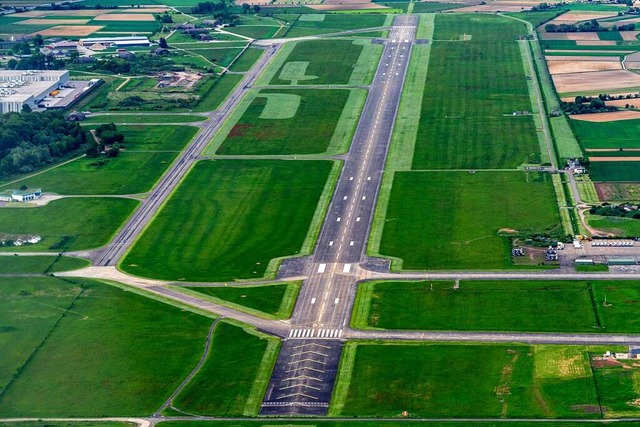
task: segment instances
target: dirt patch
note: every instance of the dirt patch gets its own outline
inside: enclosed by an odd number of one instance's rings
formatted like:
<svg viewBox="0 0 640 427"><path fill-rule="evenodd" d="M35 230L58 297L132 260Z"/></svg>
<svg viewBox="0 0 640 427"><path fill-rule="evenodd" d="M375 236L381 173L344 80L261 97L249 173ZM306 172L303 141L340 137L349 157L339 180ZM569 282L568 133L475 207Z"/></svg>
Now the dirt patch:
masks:
<svg viewBox="0 0 640 427"><path fill-rule="evenodd" d="M35 18L21 21L20 20L20 24L31 25L53 25L74 24L79 24L77 25L85 24L90 20L86 19L42 19Z"/></svg>
<svg viewBox="0 0 640 427"><path fill-rule="evenodd" d="M572 405L571 408L574 411L586 413L600 413L601 408L597 405Z"/></svg>
<svg viewBox="0 0 640 427"><path fill-rule="evenodd" d="M592 122L607 122L621 120L625 120L640 119L640 111L614 111L616 112L600 113L587 114L571 115L570 117L575 120L587 121Z"/></svg>
<svg viewBox="0 0 640 427"><path fill-rule="evenodd" d="M622 151L627 152L640 152L640 148L626 148L622 150L617 148L602 148L600 149L586 149L584 150L588 153L595 152L618 152Z"/></svg>
<svg viewBox="0 0 640 427"><path fill-rule="evenodd" d="M640 184L628 182L622 183L618 182L614 183L606 182L596 182L595 186L598 197L600 201L615 201L636 200L640 200Z"/></svg>
<svg viewBox="0 0 640 427"><path fill-rule="evenodd" d="M545 56L545 60L548 62L565 61L580 61L582 62L593 61L597 62L602 61L621 61L617 57L603 56L577 56L564 55L562 56Z"/></svg>
<svg viewBox="0 0 640 427"><path fill-rule="evenodd" d="M584 54L585 50L558 49L557 49L548 49L547 52L559 53L570 54L576 53L579 54ZM616 54L623 55L628 54L631 52L628 50L613 51L603 50L589 50L589 53Z"/></svg>
<svg viewBox="0 0 640 427"><path fill-rule="evenodd" d="M612 357L609 357L605 358L601 358L592 360L592 365L594 369L609 367L622 366L623 364L614 358Z"/></svg>
<svg viewBox="0 0 640 427"><path fill-rule="evenodd" d="M375 9L385 9L389 8L380 4L372 3L363 3L361 2L355 3L330 4L326 3L321 5L307 5L305 6L315 10L352 10Z"/></svg>
<svg viewBox="0 0 640 427"><path fill-rule="evenodd" d="M105 14L97 16L93 19L96 21L155 21L154 15L150 14L135 13L127 14L121 13L115 14Z"/></svg>
<svg viewBox="0 0 640 427"><path fill-rule="evenodd" d="M40 34L43 36L87 36L103 28L103 26L94 26L90 25L82 26L76 26L69 25L65 26L56 26L45 30L39 31L33 34Z"/></svg>
<svg viewBox="0 0 640 427"><path fill-rule="evenodd" d="M498 230L498 234L499 233L516 234L520 232L519 231L514 229L508 228L502 228Z"/></svg>
<svg viewBox="0 0 640 427"><path fill-rule="evenodd" d="M611 71L605 71L578 73L569 73L553 76L554 83L558 92L582 92L593 91L601 93L605 93L610 90L615 89L619 90L626 87L640 87L640 75L626 70L613 70Z"/></svg>
<svg viewBox="0 0 640 427"><path fill-rule="evenodd" d="M572 12L566 13L548 22L557 25L562 24L571 24L583 21L586 21L594 19L599 19L607 17L615 16L618 14L614 11L615 12L596 12L592 13L580 12ZM621 6L621 10L624 10L625 8Z"/></svg>
<svg viewBox="0 0 640 427"><path fill-rule="evenodd" d="M640 161L640 156L636 157L616 157L610 156L612 157L590 157L589 160L593 162L611 162L630 161Z"/></svg>
<svg viewBox="0 0 640 427"><path fill-rule="evenodd" d="M457 13L484 12L520 12L524 10L530 10L533 5L531 4L524 5L520 4L508 4L512 2L497 2L488 4L473 6L465 7L452 10L452 12Z"/></svg>
<svg viewBox="0 0 640 427"><path fill-rule="evenodd" d="M621 62L615 58L613 60L601 61L581 61L577 60L563 61L552 61L548 62L548 68L551 75L558 74L574 73L589 72L611 70L618 70L622 69Z"/></svg>
<svg viewBox="0 0 640 427"><path fill-rule="evenodd" d="M637 35L640 34L640 31L621 31L620 34L623 40L626 41L637 41Z"/></svg>
<svg viewBox="0 0 640 427"><path fill-rule="evenodd" d="M606 105L611 106L623 107L626 108L626 105L638 107L640 107L640 98L633 98L631 99L609 100L606 101Z"/></svg>
<svg viewBox="0 0 640 427"><path fill-rule="evenodd" d="M577 40L575 45L582 46L614 46L618 43L617 42L613 40L609 40L591 41Z"/></svg>

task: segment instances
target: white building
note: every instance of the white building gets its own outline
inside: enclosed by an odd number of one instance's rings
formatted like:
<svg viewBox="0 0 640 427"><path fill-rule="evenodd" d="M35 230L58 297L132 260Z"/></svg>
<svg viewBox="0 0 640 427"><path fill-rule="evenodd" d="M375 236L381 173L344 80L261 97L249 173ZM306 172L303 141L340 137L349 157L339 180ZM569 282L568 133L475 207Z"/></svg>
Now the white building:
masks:
<svg viewBox="0 0 640 427"><path fill-rule="evenodd" d="M128 37L105 37L83 38L78 41L78 45L82 47L89 48L95 46L101 46L105 48L114 47L119 47L142 46L149 47L151 44L147 37L139 36L130 36Z"/></svg>
<svg viewBox="0 0 640 427"><path fill-rule="evenodd" d="M6 70L0 70L0 114L12 112L20 112L25 104L32 108L36 108L39 102L46 97L52 92L68 83L69 79L69 71L64 70L60 71Z"/></svg>
<svg viewBox="0 0 640 427"><path fill-rule="evenodd" d="M23 202L35 200L39 199L42 195L42 192L40 188L35 189L19 190L8 190L0 194L0 201L7 202Z"/></svg>

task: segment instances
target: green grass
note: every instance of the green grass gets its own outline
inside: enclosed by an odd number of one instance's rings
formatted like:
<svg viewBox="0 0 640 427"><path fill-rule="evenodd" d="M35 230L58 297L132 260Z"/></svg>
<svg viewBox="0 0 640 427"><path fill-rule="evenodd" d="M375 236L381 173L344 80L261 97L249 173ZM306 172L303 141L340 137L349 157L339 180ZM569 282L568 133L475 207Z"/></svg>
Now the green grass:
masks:
<svg viewBox="0 0 640 427"><path fill-rule="evenodd" d="M70 195L109 195L142 193L150 190L185 145L195 134L198 128L187 126L141 126L119 126L118 130L125 135L124 149L117 158L88 158L84 157L23 180L5 185L6 188L17 188L23 185L34 187L42 187L44 191Z"/></svg>
<svg viewBox="0 0 640 427"><path fill-rule="evenodd" d="M221 155L307 154L326 152L349 95L349 90L262 90L237 122L218 151ZM293 117L280 119L260 118L268 110L283 110L287 105L278 105L284 98L271 95L293 95L299 98L300 104Z"/></svg>
<svg viewBox="0 0 640 427"><path fill-rule="evenodd" d="M532 24L534 28L535 28L548 21L549 21L564 12L564 10L551 10L549 11L540 11L534 12L530 11L516 12L505 13L505 15L514 17L520 19L524 20Z"/></svg>
<svg viewBox="0 0 640 427"><path fill-rule="evenodd" d="M549 176L535 173L507 172L480 172L473 174L465 172L396 172L393 185L380 247L380 253L404 259L402 269L455 269L476 268L491 269L511 267L510 246L507 238L498 235L498 229L509 228L524 232L541 232L558 226L559 217Z"/></svg>
<svg viewBox="0 0 640 427"><path fill-rule="evenodd" d="M616 41L622 41L623 39L619 31L606 31L604 32L597 32L599 40Z"/></svg>
<svg viewBox="0 0 640 427"><path fill-rule="evenodd" d="M585 148L640 148L640 143L637 136L640 131L640 119L629 120L606 122L591 122L579 120L570 120L571 126L580 144ZM640 99L630 99L628 103L640 102Z"/></svg>
<svg viewBox="0 0 640 427"><path fill-rule="evenodd" d="M132 274L169 279L185 279L191 281L224 281L239 278L255 278L264 276L270 259L298 254L305 239L319 199L332 166L331 162L319 161L217 161L199 162L156 217L122 263L121 267ZM165 232L179 227L180 233Z"/></svg>
<svg viewBox="0 0 640 427"><path fill-rule="evenodd" d="M489 331L614 333L637 333L640 329L640 322L631 320L638 304L636 299L640 294L637 282L618 282L546 281L461 281L459 289L453 289L453 283L436 281L410 282L372 282L359 286L357 307L352 323L356 328L370 327L386 329ZM587 271L607 271L606 266L598 268ZM603 306L605 293L610 306Z"/></svg>
<svg viewBox="0 0 640 427"><path fill-rule="evenodd" d="M192 414L227 416L257 415L257 408L253 401L261 402L267 384L256 384L260 370L266 370L270 375L277 353L272 350L279 348L279 342L275 339L269 339L265 336L258 336L249 333L237 326L222 322L216 326L211 345L211 351L203 367L174 401L174 407Z"/></svg>
<svg viewBox="0 0 640 427"><path fill-rule="evenodd" d="M602 405L607 408L607 417L637 417L640 410L636 402L639 397L638 388L640 377L640 373L636 362L632 361L621 361L619 364L611 366L600 366L594 363L594 372L595 382L601 399Z"/></svg>
<svg viewBox="0 0 640 427"><path fill-rule="evenodd" d="M150 33L157 31L161 25L156 21L133 21L129 20L121 21L113 21L91 20L85 25L96 25L104 27L99 32L104 33L114 32L112 33L126 32L131 34Z"/></svg>
<svg viewBox="0 0 640 427"><path fill-rule="evenodd" d="M339 32L349 30L371 28L383 26L385 24L386 16L373 14L363 14L359 15L353 14L326 14L323 21L318 21L299 20L294 21L285 36L290 38Z"/></svg>
<svg viewBox="0 0 640 427"><path fill-rule="evenodd" d="M590 226L600 230L613 233L617 236L622 237L640 237L640 220L631 218L609 217L596 216L588 215L588 222Z"/></svg>
<svg viewBox="0 0 640 427"><path fill-rule="evenodd" d="M262 312L279 319L285 319L290 317L300 288L300 282L287 283L270 285L254 285L203 287L188 287L193 291L225 301L238 306L245 307Z"/></svg>
<svg viewBox="0 0 640 427"><path fill-rule="evenodd" d="M161 422L157 425L164 427L217 427L221 426L230 427L283 427L283 421L286 426L321 427L356 427L360 426L393 427L403 427L413 422L407 420L393 421L371 420L362 419L351 421L339 421L316 419L308 421L294 421L287 418L285 419L268 421L262 419L258 420L216 421L171 421ZM545 427L558 427L559 423L552 421L515 421L503 420L499 422L493 421L441 421L433 421L429 420L427 426L432 427ZM593 422L562 422L561 427L601 427L603 423L595 421ZM615 427L636 427L635 422L616 422ZM21 427L14 425L10 425L7 427Z"/></svg>
<svg viewBox="0 0 640 427"><path fill-rule="evenodd" d="M575 40L540 40L541 47L545 50L570 50L593 51L598 51L631 52L638 50L638 45L634 42L628 42L623 44L607 46L595 45L577 45Z"/></svg>
<svg viewBox="0 0 640 427"><path fill-rule="evenodd" d="M0 283L0 297L11 310L3 310L1 324L7 328L0 341L3 371L3 386L0 398L0 414L4 417L29 416L34 417L76 417L127 416L149 414L156 410L193 368L199 359L211 320L117 288L87 280L63 280L51 278L4 278ZM7 380L15 373L13 381L7 386Z"/></svg>
<svg viewBox="0 0 640 427"><path fill-rule="evenodd" d="M511 116L514 111L531 111L520 50L514 37L525 33L523 24L506 18L487 15L443 15L436 15L434 42L432 46L424 96L412 169L483 168L511 168L519 166L539 150L532 116ZM464 42L456 41L464 34L471 35L471 41Z"/></svg>
<svg viewBox="0 0 640 427"><path fill-rule="evenodd" d="M286 61L271 81L271 84L347 84L364 46L357 44L350 40L311 40L313 41L298 42L286 59ZM286 71L291 63L308 64L301 75L289 77Z"/></svg>
<svg viewBox="0 0 640 427"><path fill-rule="evenodd" d="M234 62L230 69L235 72L244 72L250 70L251 68L262 55L264 51L260 49L250 48L245 50L243 54Z"/></svg>
<svg viewBox="0 0 640 427"><path fill-rule="evenodd" d="M232 28L226 29L235 34L239 34L248 37L256 39L268 39L274 37L276 33L280 30L279 26L272 23L269 25L240 25Z"/></svg>
<svg viewBox="0 0 640 427"><path fill-rule="evenodd" d="M83 259L66 257L50 256L0 256L0 274L29 274L50 273L77 269L88 266L89 262Z"/></svg>
<svg viewBox="0 0 640 427"><path fill-rule="evenodd" d="M242 75L224 74L223 76L217 79L210 79L212 80L199 88L199 93L201 97L197 105L193 109L193 111L200 112L205 112L212 111L218 108L232 91L242 78Z"/></svg>
<svg viewBox="0 0 640 427"><path fill-rule="evenodd" d="M471 418L494 417L544 417L544 402L537 401L533 387L534 363L530 347L522 345L476 345L433 344L429 345L358 345L351 378L340 416L359 416L398 417L403 410L416 417L462 417ZM570 396L567 400L580 401L581 396Z"/></svg>
<svg viewBox="0 0 640 427"><path fill-rule="evenodd" d="M242 48L229 48L225 47L221 48L213 48L209 47L205 44L200 46L201 47L185 50L191 54L190 56L177 57L173 56L172 57L176 63L188 64L203 58L200 57L204 57L207 60L220 66L226 67L231 63L242 50ZM200 65L206 67L211 65L205 62Z"/></svg>
<svg viewBox="0 0 640 427"><path fill-rule="evenodd" d="M12 234L35 234L42 237L42 241L34 245L22 246L20 250L34 251L51 250L58 252L65 250L78 250L102 246L106 243L138 204L136 200L116 198L105 199L95 198L74 198L52 201L46 206L34 208L6 208L0 209L0 232ZM3 250L16 251L15 246Z"/></svg>
<svg viewBox="0 0 640 427"><path fill-rule="evenodd" d="M577 265L575 266L576 272L607 272L610 270L609 269L608 265L602 264L596 264L594 265Z"/></svg>
<svg viewBox="0 0 640 427"><path fill-rule="evenodd" d="M149 123L188 123L206 120L206 117L193 115L183 115L171 114L163 115L141 114L119 114L117 115L96 115L90 116L82 122L83 124L120 123L138 123L142 124Z"/></svg>
<svg viewBox="0 0 640 427"><path fill-rule="evenodd" d="M593 181L602 181L627 182L640 181L640 163L635 161L599 162L591 162L589 166L589 173Z"/></svg>

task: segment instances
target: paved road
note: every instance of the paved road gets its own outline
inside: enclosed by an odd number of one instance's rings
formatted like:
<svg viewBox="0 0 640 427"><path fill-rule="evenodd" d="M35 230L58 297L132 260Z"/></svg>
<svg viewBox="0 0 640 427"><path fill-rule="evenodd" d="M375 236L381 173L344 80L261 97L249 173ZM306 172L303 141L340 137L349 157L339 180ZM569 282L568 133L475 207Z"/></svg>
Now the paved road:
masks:
<svg viewBox="0 0 640 427"><path fill-rule="evenodd" d="M416 31L417 16L398 16L395 20L387 41L331 202L311 262L311 274L304 282L291 319L292 328L283 345L260 412L265 415L288 414L322 415L327 413L341 352L344 329L348 323L355 296L356 283L359 279L360 270L359 263L364 260L367 240L393 128Z"/></svg>
<svg viewBox="0 0 640 427"><path fill-rule="evenodd" d="M260 59L251 69L219 109L212 114L210 121L203 125L203 129L194 138L162 177L149 196L135 212L129 220L120 230L108 245L96 252L92 258L98 266L116 265L137 238L147 224L151 220L186 174L191 168L214 135L220 128L228 116L238 104L246 91L255 81L257 77L271 60L279 49L277 44L268 49Z"/></svg>

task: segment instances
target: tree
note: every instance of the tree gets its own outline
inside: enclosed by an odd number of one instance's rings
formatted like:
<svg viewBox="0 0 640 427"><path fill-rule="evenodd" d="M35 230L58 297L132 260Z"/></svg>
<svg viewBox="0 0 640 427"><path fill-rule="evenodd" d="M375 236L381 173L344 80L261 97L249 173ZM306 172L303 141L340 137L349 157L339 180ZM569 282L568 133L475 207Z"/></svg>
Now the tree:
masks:
<svg viewBox="0 0 640 427"><path fill-rule="evenodd" d="M34 46L43 46L44 42L43 38L41 34L36 34L33 39Z"/></svg>
<svg viewBox="0 0 640 427"><path fill-rule="evenodd" d="M12 70L16 69L17 65L18 65L18 61L15 59L13 58L8 61L7 66L8 69Z"/></svg>
<svg viewBox="0 0 640 427"><path fill-rule="evenodd" d="M246 3L243 3L241 6L243 15L248 13L250 9L250 5Z"/></svg>
<svg viewBox="0 0 640 427"><path fill-rule="evenodd" d="M22 113L28 113L32 112L32 108L27 104L23 104L22 107Z"/></svg>
<svg viewBox="0 0 640 427"><path fill-rule="evenodd" d="M253 6L253 10L256 14L260 12L261 8L260 6L256 4L256 5Z"/></svg>
<svg viewBox="0 0 640 427"><path fill-rule="evenodd" d="M165 38L163 37L162 36L159 40L159 47L162 48L167 49L169 47L167 42Z"/></svg>

